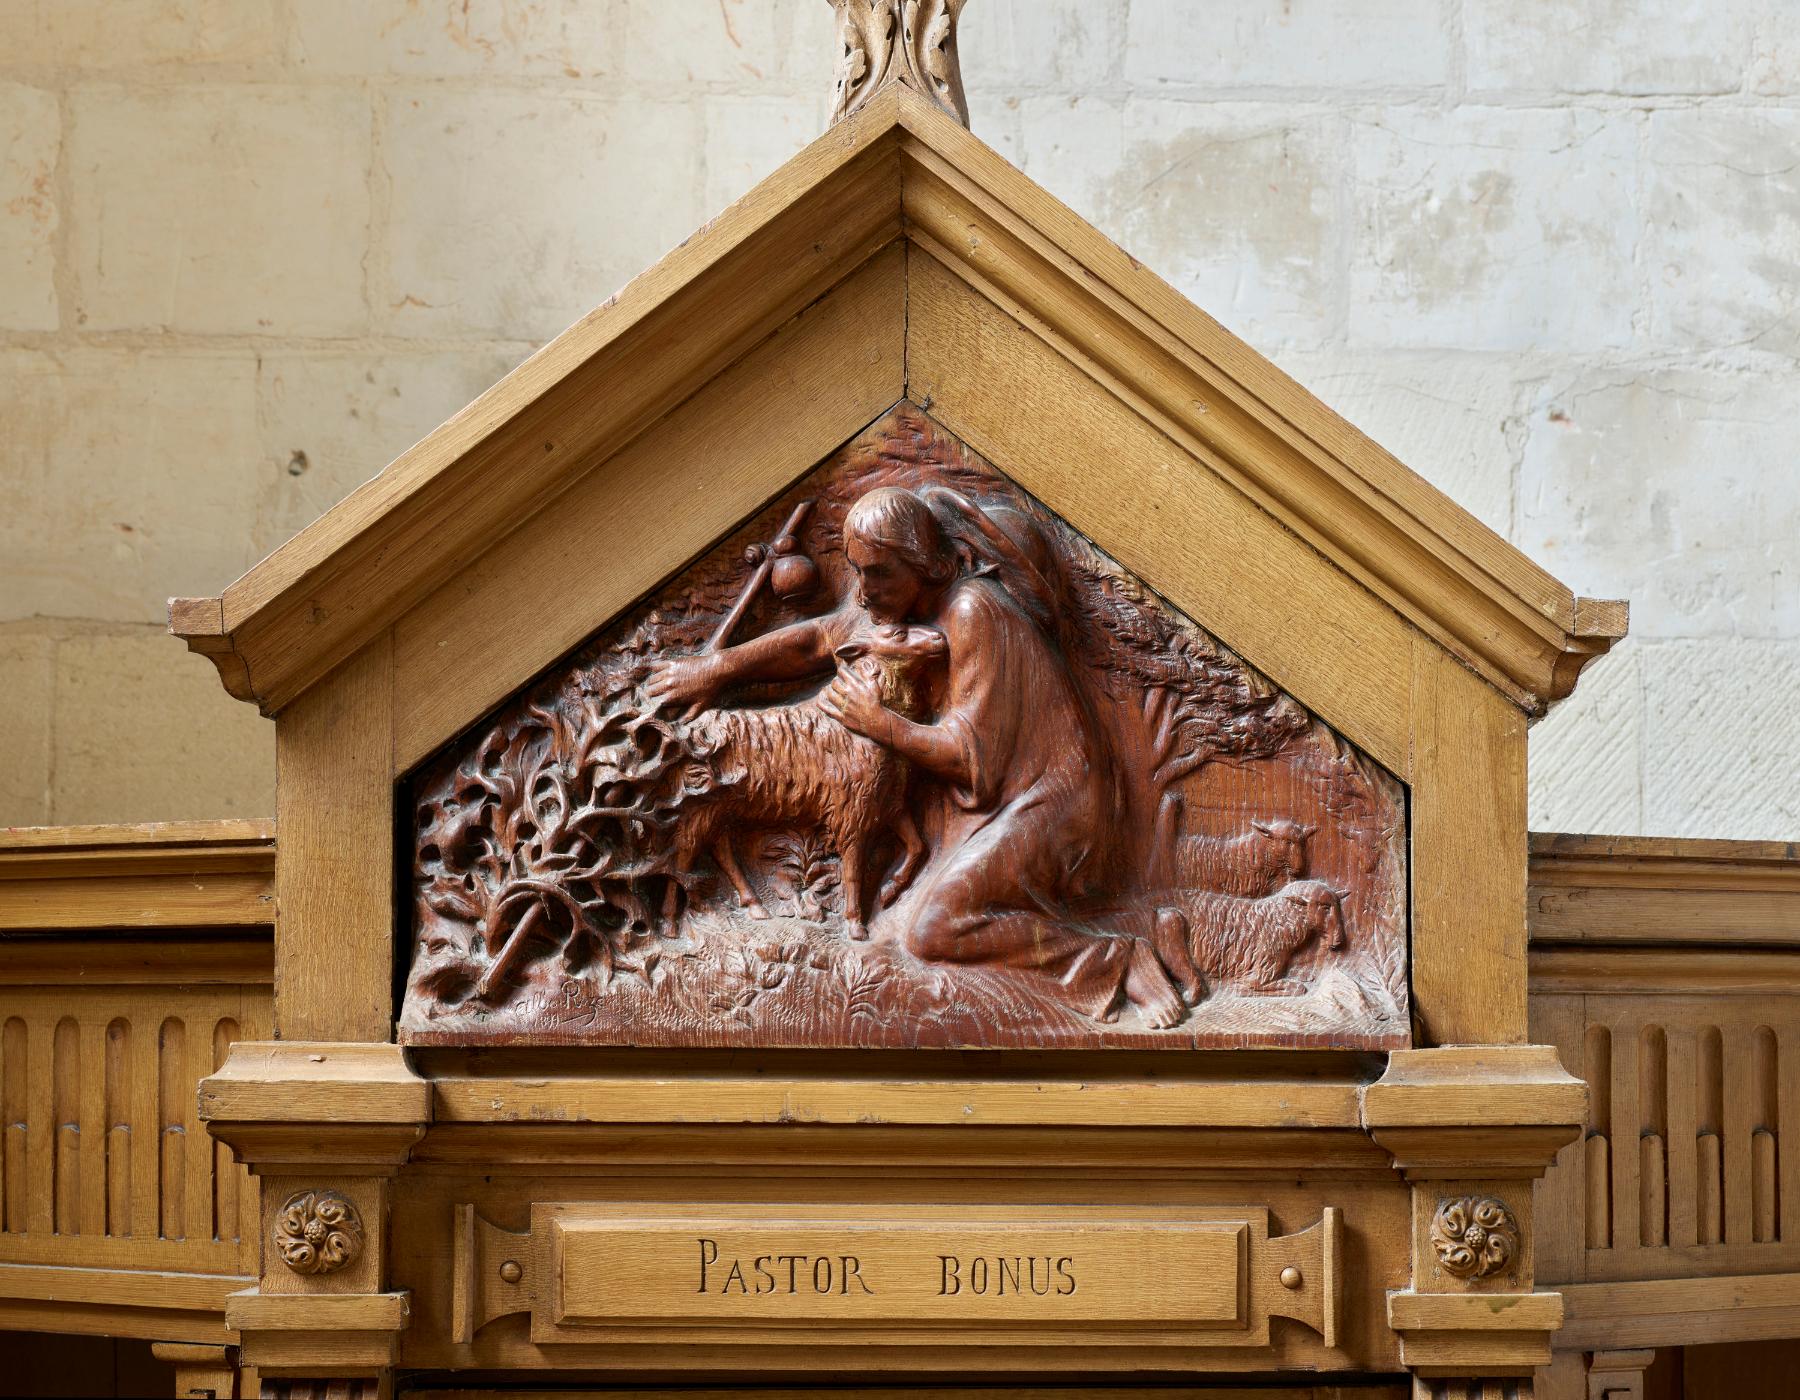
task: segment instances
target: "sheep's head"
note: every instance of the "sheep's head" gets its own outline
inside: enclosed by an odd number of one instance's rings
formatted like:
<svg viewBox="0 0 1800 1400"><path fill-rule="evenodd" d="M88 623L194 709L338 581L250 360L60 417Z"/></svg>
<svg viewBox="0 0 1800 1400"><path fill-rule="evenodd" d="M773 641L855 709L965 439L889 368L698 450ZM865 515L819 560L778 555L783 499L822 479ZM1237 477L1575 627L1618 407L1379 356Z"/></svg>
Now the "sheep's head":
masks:
<svg viewBox="0 0 1800 1400"><path fill-rule="evenodd" d="M1301 907L1304 912L1302 926L1307 937L1320 936L1327 948L1334 951L1342 948L1347 940L1341 907L1341 894L1322 881L1314 880L1297 880L1285 886L1280 896Z"/></svg>
<svg viewBox="0 0 1800 1400"><path fill-rule="evenodd" d="M947 642L943 633L935 627L894 623L873 625L860 630L851 640L836 648L834 654L841 670L858 669L882 685L884 698L890 702L910 692L912 679L923 663L947 653Z"/></svg>
<svg viewBox="0 0 1800 1400"><path fill-rule="evenodd" d="M1287 819L1253 820L1252 825L1264 844L1279 848L1283 868L1290 878L1297 878L1303 874L1305 867L1305 848L1307 839L1317 830L1316 825L1307 825Z"/></svg>

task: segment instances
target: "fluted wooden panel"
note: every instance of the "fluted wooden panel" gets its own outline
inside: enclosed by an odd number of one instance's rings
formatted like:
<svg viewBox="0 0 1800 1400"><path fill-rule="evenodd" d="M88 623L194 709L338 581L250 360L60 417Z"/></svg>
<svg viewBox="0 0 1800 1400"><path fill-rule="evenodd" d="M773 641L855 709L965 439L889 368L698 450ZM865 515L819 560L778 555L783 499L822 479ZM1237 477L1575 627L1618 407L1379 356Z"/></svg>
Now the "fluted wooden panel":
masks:
<svg viewBox="0 0 1800 1400"><path fill-rule="evenodd" d="M253 1190L247 1173L214 1144L197 1117L196 1084L219 1064L231 1042L246 1035L268 1035L268 988L230 985L137 987L116 985L0 988L0 1262L107 1268L145 1268L238 1274L255 1270L255 1243L241 1234L256 1212L241 1205Z"/></svg>
<svg viewBox="0 0 1800 1400"><path fill-rule="evenodd" d="M1563 1026L1562 1055L1591 1081L1590 1119L1581 1142L1561 1155L1539 1191L1545 1221L1568 1220L1585 1244L1547 1283L1677 1277L1800 1269L1800 1213L1794 1200L1800 1144L1793 1117L1800 1052L1800 986L1763 995L1737 990L1699 997L1646 988L1642 994L1579 995L1580 1027L1569 1015L1544 1016L1545 1027Z"/></svg>

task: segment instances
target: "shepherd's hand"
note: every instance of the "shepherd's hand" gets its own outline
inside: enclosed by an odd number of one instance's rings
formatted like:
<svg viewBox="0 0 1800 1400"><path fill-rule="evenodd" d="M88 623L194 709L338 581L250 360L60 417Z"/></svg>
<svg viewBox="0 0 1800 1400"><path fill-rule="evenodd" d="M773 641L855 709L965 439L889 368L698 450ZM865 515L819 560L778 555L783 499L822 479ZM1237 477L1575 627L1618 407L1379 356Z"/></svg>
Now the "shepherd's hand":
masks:
<svg viewBox="0 0 1800 1400"><path fill-rule="evenodd" d="M891 713L883 703L876 682L856 669L841 670L819 699L826 714L857 734L883 744L889 744Z"/></svg>
<svg viewBox="0 0 1800 1400"><path fill-rule="evenodd" d="M712 704L723 684L722 668L715 653L673 658L657 663L645 685L645 691L655 703L675 707L684 719L692 719Z"/></svg>

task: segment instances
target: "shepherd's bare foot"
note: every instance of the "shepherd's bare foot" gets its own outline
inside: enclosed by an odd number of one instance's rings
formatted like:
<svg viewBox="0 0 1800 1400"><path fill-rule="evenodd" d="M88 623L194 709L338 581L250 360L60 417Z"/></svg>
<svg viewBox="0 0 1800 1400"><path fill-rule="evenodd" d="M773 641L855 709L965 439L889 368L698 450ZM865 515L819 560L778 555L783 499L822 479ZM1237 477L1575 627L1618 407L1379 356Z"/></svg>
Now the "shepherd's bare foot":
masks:
<svg viewBox="0 0 1800 1400"><path fill-rule="evenodd" d="M848 923L848 935L852 941L867 941L870 936L865 924L858 922Z"/></svg>
<svg viewBox="0 0 1800 1400"><path fill-rule="evenodd" d="M1195 966L1189 949L1187 921L1180 911L1172 908L1156 910L1153 926L1153 944L1160 961L1173 978L1185 1002L1191 1006L1197 1005L1204 995L1204 988L1198 970Z"/></svg>
<svg viewBox="0 0 1800 1400"><path fill-rule="evenodd" d="M1125 982L1126 995L1139 1009L1146 1024L1153 1029L1172 1028L1185 1018L1186 1009L1178 992L1167 976L1151 946L1133 939Z"/></svg>
<svg viewBox="0 0 1800 1400"><path fill-rule="evenodd" d="M752 901L744 906L745 912L750 919L758 921L766 921L771 917L765 907L758 902Z"/></svg>

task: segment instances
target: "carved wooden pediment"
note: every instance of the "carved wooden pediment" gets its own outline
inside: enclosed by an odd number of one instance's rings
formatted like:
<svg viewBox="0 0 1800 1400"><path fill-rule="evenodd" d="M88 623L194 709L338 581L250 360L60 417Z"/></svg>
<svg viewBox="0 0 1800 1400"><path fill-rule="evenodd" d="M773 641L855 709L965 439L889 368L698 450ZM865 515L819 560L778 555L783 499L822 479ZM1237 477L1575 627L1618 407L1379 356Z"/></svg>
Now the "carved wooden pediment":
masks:
<svg viewBox="0 0 1800 1400"><path fill-rule="evenodd" d="M1401 784L913 405L904 402L411 775L413 943L400 1033L410 1043L566 1043L878 1047L1299 1045L1386 1048L1407 1043L1405 803Z"/></svg>
<svg viewBox="0 0 1800 1400"><path fill-rule="evenodd" d="M1523 1032L1524 731L1624 629L1623 606L1578 598L1341 420L902 82L885 83L795 160L215 598L175 600L171 628L216 665L229 690L277 717L283 1035L427 1041L890 1045L1385 1045L1515 1038ZM727 637L740 648L805 619L835 618L831 652L848 643L844 484L882 484L844 442L903 399L938 456L891 468L947 540L957 577L1023 611L1054 660L1031 674L1066 688L1093 734L1074 753L1124 787L1058 849L987 835L1019 869L1007 904L978 889L953 925L981 942L997 909L1081 934L1026 959L946 952L922 916L989 798L966 755L913 753L859 871L863 940L844 910L843 844L822 823L753 812L725 728L761 713L866 691L849 673L899 663L875 651L932 638L862 639L868 654L739 677L688 717L693 664L755 570L743 551L791 536ZM1283 873L1318 925L1257 993L1205 966L1178 1008L1156 982L1187 980L1177 949L1223 919L1183 907L1201 896L1274 901L1278 887L1184 884L1170 873L1179 839L1253 839L1257 821L1310 827ZM783 985L869 971L908 1013L831 1032L783 1019ZM1159 648L1202 660L1197 717L1175 716L1172 743L1213 724L1212 750L1185 775L1151 761L1178 682L1147 684L1138 661ZM680 791L608 794L593 765L617 764L623 714ZM928 608L895 624L944 631L946 656L921 658L923 730L948 714L953 639ZM1083 603L1083 568L1115 579L1123 630L1109 631ZM685 979L710 919L740 970ZM699 1009L678 1028L655 1029L662 990L691 985ZM616 831L571 845L558 824L605 810ZM983 540L1046 575L1044 602L1006 582L1024 575ZM649 626L635 676L619 648ZM633 827L612 794L652 804ZM407 990L400 1013L384 994L397 967Z"/></svg>

